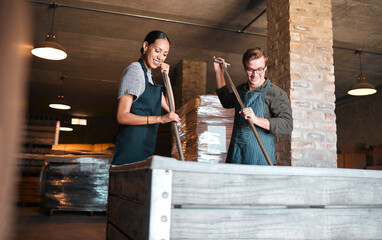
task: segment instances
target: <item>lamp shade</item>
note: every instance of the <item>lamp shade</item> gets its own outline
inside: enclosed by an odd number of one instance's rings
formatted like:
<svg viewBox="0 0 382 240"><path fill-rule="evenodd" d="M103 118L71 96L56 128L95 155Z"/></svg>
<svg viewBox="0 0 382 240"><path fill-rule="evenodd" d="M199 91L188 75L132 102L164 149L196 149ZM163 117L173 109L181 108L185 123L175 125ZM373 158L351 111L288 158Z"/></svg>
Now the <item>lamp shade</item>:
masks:
<svg viewBox="0 0 382 240"><path fill-rule="evenodd" d="M67 103L69 102L66 102L63 95L58 95L58 97L56 101L50 104L49 103L49 107L56 109L63 110L67 110L71 108L71 106Z"/></svg>
<svg viewBox="0 0 382 240"><path fill-rule="evenodd" d="M61 128L60 126L60 131L73 131L73 128L69 127L66 127L62 126Z"/></svg>
<svg viewBox="0 0 382 240"><path fill-rule="evenodd" d="M44 42L43 42L36 44L34 49L32 49L31 53L36 56L44 59L53 60L62 60L66 58L67 56L64 47L57 43L56 40L54 33L50 32L47 36Z"/></svg>
<svg viewBox="0 0 382 240"><path fill-rule="evenodd" d="M365 78L364 74L361 73L358 78L358 80L357 82L348 92L349 95L358 96L362 96L371 95L377 92L377 91L373 85L369 83L367 83Z"/></svg>
<svg viewBox="0 0 382 240"><path fill-rule="evenodd" d="M60 131L68 131L66 132L71 131L73 131L73 129L69 123L67 122L69 121L63 121L61 122L60 120Z"/></svg>

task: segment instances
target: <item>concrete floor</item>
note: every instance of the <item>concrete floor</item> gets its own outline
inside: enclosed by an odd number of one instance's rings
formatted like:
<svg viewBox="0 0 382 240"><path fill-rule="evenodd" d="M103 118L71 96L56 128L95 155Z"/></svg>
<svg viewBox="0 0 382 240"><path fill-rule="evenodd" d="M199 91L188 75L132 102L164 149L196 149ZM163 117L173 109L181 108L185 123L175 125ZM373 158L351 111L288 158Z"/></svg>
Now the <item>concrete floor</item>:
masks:
<svg viewBox="0 0 382 240"><path fill-rule="evenodd" d="M90 240L88 239L97 240L105 240L106 232L106 213L95 213L91 217L89 213L81 212L56 212L51 216L43 212L40 207L14 207L16 217L10 239L15 240Z"/></svg>

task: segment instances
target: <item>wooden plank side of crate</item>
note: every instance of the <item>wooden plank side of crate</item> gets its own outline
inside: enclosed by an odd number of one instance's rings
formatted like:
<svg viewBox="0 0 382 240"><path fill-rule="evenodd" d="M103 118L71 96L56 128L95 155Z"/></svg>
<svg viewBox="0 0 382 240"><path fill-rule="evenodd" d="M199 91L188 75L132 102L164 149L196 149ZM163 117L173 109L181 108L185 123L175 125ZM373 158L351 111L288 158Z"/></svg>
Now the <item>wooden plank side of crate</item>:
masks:
<svg viewBox="0 0 382 240"><path fill-rule="evenodd" d="M119 196L125 198L134 200L142 202L146 201L146 194L145 190L147 182L147 178L148 170L146 169L136 169L138 170L124 171L118 171L116 172L110 171L109 180L109 195Z"/></svg>
<svg viewBox="0 0 382 240"><path fill-rule="evenodd" d="M253 239L291 239L295 240L300 239L380 239L382 235L382 208L334 208L330 209L322 208L298 208L294 209L282 208L258 208L214 209L210 208L200 209L186 209L178 208L172 210L171 223L171 239Z"/></svg>
<svg viewBox="0 0 382 240"><path fill-rule="evenodd" d="M132 239L125 235L114 226L112 224L108 224L107 227L107 235L106 239L111 240L130 240Z"/></svg>
<svg viewBox="0 0 382 240"><path fill-rule="evenodd" d="M216 173L222 173L252 175L261 175L268 176L266 175L301 176L337 177L338 176L344 177L363 178L373 178L382 179L382 174L380 171L374 171L355 169L320 168L304 167L276 166L243 165L241 164L215 164L199 162L183 161L179 161L173 158L158 156L153 156L141 163L153 169L167 169L177 171L195 172Z"/></svg>
<svg viewBox="0 0 382 240"><path fill-rule="evenodd" d="M260 166L229 164L214 164L194 162L184 162L169 158L154 156L146 162L153 169L169 169L173 171L173 195L172 204L231 205L292 205L363 205L382 206L382 172L377 171L350 169L315 168L272 166Z"/></svg>
<svg viewBox="0 0 382 240"><path fill-rule="evenodd" d="M110 174L109 213L113 215L111 223L120 230L136 224L137 218L125 219L125 215L137 214L143 219L141 228L135 226L135 234L145 239L160 232L160 221L170 223L170 239L366 239L377 239L381 236L382 226L381 173L377 171L342 169L333 169L257 166L248 166L229 164L214 164L191 162L183 162L170 158L154 156L145 161L134 164L129 164L117 168L111 167ZM161 186L161 178L155 178L155 172L167 172L171 173L171 190L164 194L163 189L155 193ZM160 204L156 206L155 199L160 199L168 195L171 199L172 208L170 218L161 212ZM350 205L346 207L322 207L325 205ZM300 208L288 208L284 206L297 206ZM143 204L139 210L135 205ZM135 238L129 233L123 230L130 237Z"/></svg>
<svg viewBox="0 0 382 240"><path fill-rule="evenodd" d="M124 227L120 225L122 222L113 220L121 217L114 218L113 215L121 213L131 215L138 215L142 218L140 219L141 227L135 226L142 236L147 236L147 239L169 239L171 216L171 201L172 171L157 169L150 169L146 168L121 171L117 171L118 168L111 167L110 176L109 201L108 205L110 220L117 227L124 230L125 233L131 236ZM122 204L130 204L130 202L145 204L145 211L135 211L135 209L124 209ZM125 222L134 221L134 219L128 218ZM142 222L145 218L147 222Z"/></svg>
<svg viewBox="0 0 382 240"><path fill-rule="evenodd" d="M320 176L294 175L281 175L241 174L197 172L173 171L173 204L218 205L288 205L292 206L307 205L317 205L321 206L334 205L377 205L382 206L382 178L367 178L369 177L357 178L338 175L337 177Z"/></svg>
<svg viewBox="0 0 382 240"><path fill-rule="evenodd" d="M108 224L111 224L115 226L126 235L134 239L145 239L147 222L146 215L146 210L144 204L139 202L135 202L113 196L109 196L108 211Z"/></svg>

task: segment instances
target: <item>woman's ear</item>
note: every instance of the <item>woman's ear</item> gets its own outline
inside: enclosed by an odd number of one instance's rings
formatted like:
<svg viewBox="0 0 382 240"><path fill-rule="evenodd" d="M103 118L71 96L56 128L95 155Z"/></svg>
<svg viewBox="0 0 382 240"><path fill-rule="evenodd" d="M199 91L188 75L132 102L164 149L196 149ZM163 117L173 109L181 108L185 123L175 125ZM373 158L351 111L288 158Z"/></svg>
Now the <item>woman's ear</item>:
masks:
<svg viewBox="0 0 382 240"><path fill-rule="evenodd" d="M144 41L142 45L143 50L143 54L145 54L148 48L148 42L146 41Z"/></svg>

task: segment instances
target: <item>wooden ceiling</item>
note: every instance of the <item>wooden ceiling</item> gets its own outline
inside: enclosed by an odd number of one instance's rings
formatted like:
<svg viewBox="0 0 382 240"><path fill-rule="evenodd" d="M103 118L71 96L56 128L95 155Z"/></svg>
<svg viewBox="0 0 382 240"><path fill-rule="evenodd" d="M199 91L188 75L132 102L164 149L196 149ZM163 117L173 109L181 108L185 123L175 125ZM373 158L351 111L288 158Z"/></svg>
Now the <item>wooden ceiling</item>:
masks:
<svg viewBox="0 0 382 240"><path fill-rule="evenodd" d="M62 78L64 75L63 88L65 98L73 107L66 113L73 116L96 117L114 117L116 113L118 88L121 74L126 66L139 58L141 43L147 33L152 30L161 30L167 33L171 41L171 50L167 61L173 69L182 59L202 61L209 63L214 55L224 57L231 63L230 74L237 84L243 81L241 62L241 55L248 47L259 46L266 49L267 34L266 1L244 0L201 0L187 1L165 0L160 1L146 0L112 0L70 0L66 1L58 1L59 7L55 10L54 28L60 44L64 46L68 54L68 58L62 61L52 61L31 57L29 80L29 113L57 114L57 110L49 109L48 104L56 98L60 91ZM333 4L334 57L336 96L338 100L346 97L346 92L356 81L359 74L359 57L353 52L360 48L365 51L362 55L363 71L368 81L380 89L382 85L382 0L335 0ZM30 45L43 41L51 27L53 10L50 1L28 1L32 15L31 26L33 34ZM212 64L208 64L207 83L207 93L212 93L216 90ZM246 32L240 32L244 27Z"/></svg>

